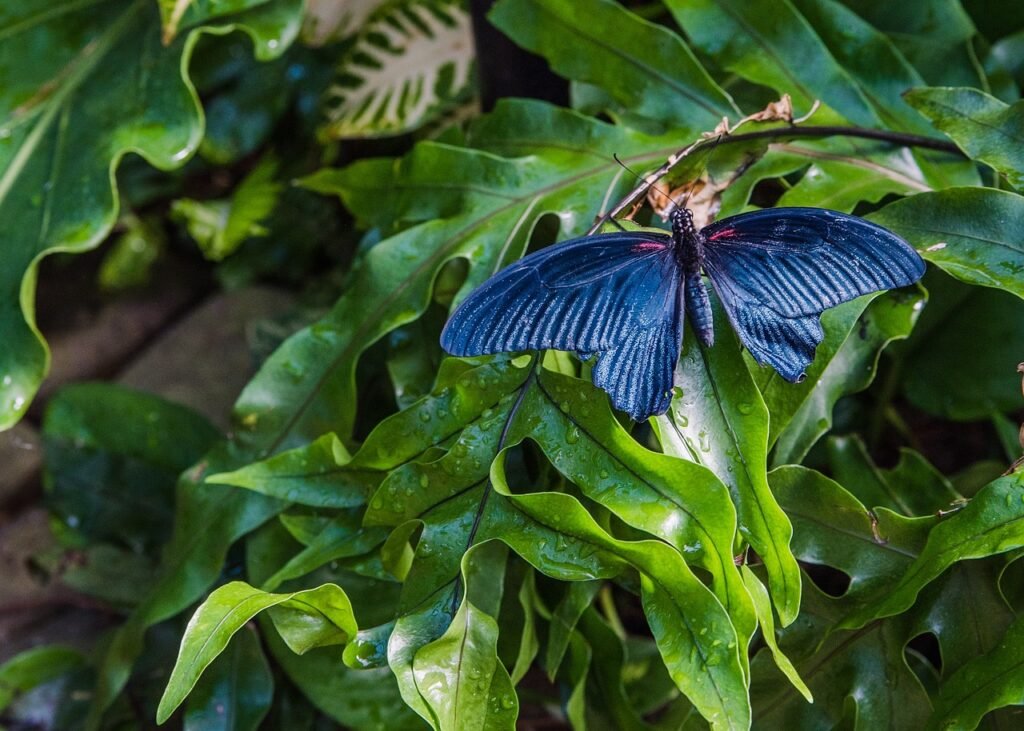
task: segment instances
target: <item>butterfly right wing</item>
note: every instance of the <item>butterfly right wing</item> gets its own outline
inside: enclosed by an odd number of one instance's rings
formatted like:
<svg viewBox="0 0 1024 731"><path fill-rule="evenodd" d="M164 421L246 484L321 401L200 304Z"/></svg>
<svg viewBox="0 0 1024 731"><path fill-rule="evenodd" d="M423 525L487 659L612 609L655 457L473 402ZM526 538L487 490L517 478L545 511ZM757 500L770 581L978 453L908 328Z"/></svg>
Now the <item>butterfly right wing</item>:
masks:
<svg viewBox="0 0 1024 731"><path fill-rule="evenodd" d="M887 229L855 216L829 210L810 208L776 208L741 214L717 221L702 229L705 268L742 342L759 363L773 366L786 380L799 381L823 336L819 319L823 310L871 292L912 284L924 274L924 262L909 244Z"/></svg>
<svg viewBox="0 0 1024 731"><path fill-rule="evenodd" d="M609 392L613 404L639 421L667 409L675 364L678 358L682 339L681 280L670 237L647 233L629 232L584 237L543 249L507 267L474 291L455 311L442 332L441 345L449 353L460 356L549 348L599 356L593 374L594 384Z"/></svg>

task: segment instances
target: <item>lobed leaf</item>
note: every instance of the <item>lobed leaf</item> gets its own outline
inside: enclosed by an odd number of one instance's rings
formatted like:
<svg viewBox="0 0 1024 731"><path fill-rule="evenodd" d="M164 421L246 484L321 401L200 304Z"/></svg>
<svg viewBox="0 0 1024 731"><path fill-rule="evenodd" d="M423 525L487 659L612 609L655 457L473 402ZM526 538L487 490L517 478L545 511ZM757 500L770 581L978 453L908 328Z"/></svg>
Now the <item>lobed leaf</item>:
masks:
<svg viewBox="0 0 1024 731"><path fill-rule="evenodd" d="M996 480L984 488L966 506L941 522L931 530L926 543L914 562L878 603L854 613L844 621L843 626L853 628L860 627L875 618L890 616L909 609L922 589L945 571L955 562L1003 553L1024 546L1024 486L1020 472Z"/></svg>
<svg viewBox="0 0 1024 731"><path fill-rule="evenodd" d="M157 711L157 723L163 723L190 693L207 667L221 654L234 634L262 611L278 609L274 624L290 648L299 654L313 647L343 643L356 634L357 629L348 597L338 586L328 584L312 589L283 594L269 594L239 581L223 586L211 593L192 617L182 639L180 651Z"/></svg>

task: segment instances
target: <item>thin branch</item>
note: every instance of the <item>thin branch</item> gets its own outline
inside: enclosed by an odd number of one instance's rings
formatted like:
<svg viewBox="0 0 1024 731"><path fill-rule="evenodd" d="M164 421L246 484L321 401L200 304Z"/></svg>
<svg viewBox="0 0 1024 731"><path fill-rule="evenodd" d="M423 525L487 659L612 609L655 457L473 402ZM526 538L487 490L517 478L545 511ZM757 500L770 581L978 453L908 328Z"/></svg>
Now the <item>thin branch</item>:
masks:
<svg viewBox="0 0 1024 731"><path fill-rule="evenodd" d="M866 128L839 126L813 126L791 126L774 129L705 138L692 143L670 156L659 169L646 176L640 185L635 188L610 211L602 216L589 231L588 235L594 234L608 221L615 218L646 195L650 188L682 161L694 153L711 145L719 144L724 145L761 139L798 138L822 138L838 136L877 140L902 146L928 149L963 156L962 151L954 144L945 140L919 135Z"/></svg>

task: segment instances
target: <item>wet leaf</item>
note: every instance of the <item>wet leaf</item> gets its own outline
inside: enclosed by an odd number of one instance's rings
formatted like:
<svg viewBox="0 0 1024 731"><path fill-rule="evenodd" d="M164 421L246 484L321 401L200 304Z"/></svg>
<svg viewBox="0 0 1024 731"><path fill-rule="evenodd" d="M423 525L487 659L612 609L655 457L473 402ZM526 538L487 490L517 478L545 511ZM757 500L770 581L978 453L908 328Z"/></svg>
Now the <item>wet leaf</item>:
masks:
<svg viewBox="0 0 1024 731"><path fill-rule="evenodd" d="M349 600L339 587L328 584L309 590L283 594L269 594L241 582L233 582L214 591L198 609L189 624L182 641L180 652L157 713L157 723L163 723L193 689L202 674L227 646L232 636L259 613L270 609L276 627L290 648L299 654L314 647L343 643L355 635L357 630Z"/></svg>

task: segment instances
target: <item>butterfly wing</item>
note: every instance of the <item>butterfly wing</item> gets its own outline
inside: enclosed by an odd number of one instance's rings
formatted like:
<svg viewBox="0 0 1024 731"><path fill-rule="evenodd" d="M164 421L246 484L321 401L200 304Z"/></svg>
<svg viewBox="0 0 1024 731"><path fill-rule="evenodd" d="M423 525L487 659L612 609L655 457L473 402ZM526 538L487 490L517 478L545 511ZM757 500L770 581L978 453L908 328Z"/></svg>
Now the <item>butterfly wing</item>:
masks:
<svg viewBox="0 0 1024 731"><path fill-rule="evenodd" d="M823 310L867 293L912 284L924 274L925 264L910 244L884 228L860 218L824 209L806 208L778 208L737 215L713 223L700 231L704 237L704 266L740 338L758 363L771 365L787 380L797 382L814 357L814 352L823 335L819 319Z"/></svg>
<svg viewBox="0 0 1024 731"><path fill-rule="evenodd" d="M535 252L498 273L469 295L447 322L441 337L442 348L453 355L462 356L548 348L599 356L593 371L594 383L608 392L614 405L638 420L667 410L674 368L680 352L682 333L680 305L682 284L670 237L647 233L629 232L583 237Z"/></svg>

